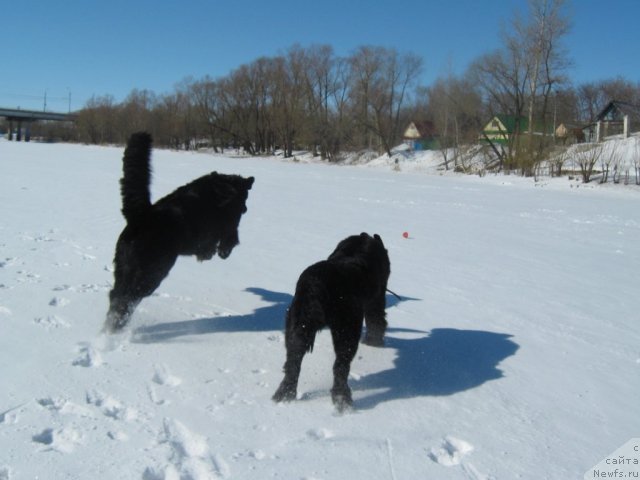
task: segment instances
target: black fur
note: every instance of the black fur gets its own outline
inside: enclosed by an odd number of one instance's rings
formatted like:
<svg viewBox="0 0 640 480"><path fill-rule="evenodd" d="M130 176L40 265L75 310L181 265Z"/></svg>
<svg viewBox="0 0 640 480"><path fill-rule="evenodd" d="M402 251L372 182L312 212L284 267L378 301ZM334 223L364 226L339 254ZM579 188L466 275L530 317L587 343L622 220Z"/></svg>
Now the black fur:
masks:
<svg viewBox="0 0 640 480"><path fill-rule="evenodd" d="M123 176L120 182L123 205L122 211L127 223L116 244L114 263L114 286L110 293L110 305L105 325L105 331L114 332L125 326L139 302L154 291L168 274L179 255L195 255L199 261L211 259L215 253L225 260L239 242L238 228L241 217L246 211L246 201L254 180L236 175L226 175L213 172L192 181L152 204L149 187L151 176L150 159L152 139L148 133L140 132L130 136L123 158Z"/></svg>
<svg viewBox="0 0 640 480"><path fill-rule="evenodd" d="M295 400L297 393L297 387L302 360L306 352L312 352L316 333L324 327L330 328L336 357L333 368L334 382L331 392L333 403L341 411L352 404L351 391L347 383L351 363L356 353L363 326L363 317L366 324L366 333L363 343L382 347L387 324L385 309L385 294L390 271L388 254L380 237L375 233L373 237L365 233L347 238L340 242L328 259L310 266L302 273L297 283L294 297L287 312L285 333L286 361L284 365L285 376L273 397L275 402Z"/></svg>

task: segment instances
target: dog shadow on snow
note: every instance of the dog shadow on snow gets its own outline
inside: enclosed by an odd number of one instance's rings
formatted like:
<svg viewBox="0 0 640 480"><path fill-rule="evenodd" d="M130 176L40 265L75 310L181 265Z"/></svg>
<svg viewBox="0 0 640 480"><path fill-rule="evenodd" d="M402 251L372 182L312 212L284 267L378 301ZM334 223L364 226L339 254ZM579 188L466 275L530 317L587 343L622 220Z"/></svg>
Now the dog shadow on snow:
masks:
<svg viewBox="0 0 640 480"><path fill-rule="evenodd" d="M357 380L350 379L349 383L354 393L354 408L359 409L373 408L380 403L400 399L424 396L447 396L477 387L489 381L504 377L498 366L503 360L515 354L519 347L508 334L476 330L463 330L448 328L436 328L429 332L389 327L385 339L385 347L397 351L392 368L364 376ZM142 326L134 329L131 342L139 343L159 343L172 341L181 337L217 333L283 331L286 311L292 300L291 294L253 287L245 290L259 296L269 304L248 314L195 319ZM400 300L393 296L387 295L387 310L404 301L417 299L404 297ZM360 353L367 349L366 356L375 355L377 348L361 346ZM324 354L334 355L332 351Z"/></svg>
<svg viewBox="0 0 640 480"><path fill-rule="evenodd" d="M286 311L293 298L290 294L252 287L244 291L260 296L268 305L257 309L253 312L245 315L233 315L196 319L142 326L134 329L132 339L136 343L158 343L167 342L184 336L201 335L215 333L283 331Z"/></svg>
<svg viewBox="0 0 640 480"><path fill-rule="evenodd" d="M188 320L141 326L133 329L131 341L135 343L157 343L168 342L184 336L202 335L215 333L284 331L286 312L292 300L293 296L287 293L277 292L255 287L244 289L250 293L260 296L268 305L257 309L251 313L243 315L232 315ZM386 303L387 310L401 302L395 297L387 294ZM408 297L401 300L416 300Z"/></svg>
<svg viewBox="0 0 640 480"><path fill-rule="evenodd" d="M503 378L503 373L497 366L507 358L515 354L519 346L510 339L511 335L486 331L445 328L437 328L427 332L403 329L388 328L384 347L396 350L397 354L392 368L364 376L356 381L349 381L354 393L354 407L358 409L372 408L380 403L393 400L425 396L448 396L477 387L489 381ZM414 338L399 338L393 333L409 334ZM362 392L374 392L362 398Z"/></svg>

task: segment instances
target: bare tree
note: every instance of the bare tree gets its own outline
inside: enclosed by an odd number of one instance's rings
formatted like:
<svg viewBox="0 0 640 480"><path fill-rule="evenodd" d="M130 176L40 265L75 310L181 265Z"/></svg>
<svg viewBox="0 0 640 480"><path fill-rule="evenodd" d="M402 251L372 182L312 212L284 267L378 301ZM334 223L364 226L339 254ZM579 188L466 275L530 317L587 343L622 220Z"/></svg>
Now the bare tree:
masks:
<svg viewBox="0 0 640 480"><path fill-rule="evenodd" d="M635 175L635 181L636 185L640 185L640 139L636 138L635 143L635 150L633 156L633 160Z"/></svg>
<svg viewBox="0 0 640 480"><path fill-rule="evenodd" d="M576 90L578 108L580 113L580 119L583 121L593 121L598 113L612 100L616 100L625 102L636 105L640 104L640 83L633 83L622 78L616 78L595 82L591 82L580 85Z"/></svg>
<svg viewBox="0 0 640 480"><path fill-rule="evenodd" d="M129 136L131 132L142 130L153 130L153 121L151 113L157 103L157 98L155 93L149 90L145 90L134 89L129 94L121 105L119 112L120 117L119 122L120 129L119 136L120 141L124 141Z"/></svg>
<svg viewBox="0 0 640 480"><path fill-rule="evenodd" d="M479 113L482 109L482 103L480 95L472 82L465 78L458 78L450 75L446 78L439 78L433 85L427 89L425 94L428 102L426 108L427 116L433 120L436 129L439 134L439 141L445 170L449 170L449 163L453 160L455 169L459 155L459 150L463 143L475 143L480 123Z"/></svg>
<svg viewBox="0 0 640 480"><path fill-rule="evenodd" d="M522 121L525 109L526 94L525 90L528 76L520 46L511 41L507 41L504 49L482 56L472 64L469 70L469 75L480 88L485 102L489 107L489 116L500 114L511 115L514 119L514 131L507 138L507 148L499 149L494 145L494 150L498 156L502 166L508 170L514 169L518 167L516 159L520 149L519 142L524 129Z"/></svg>
<svg viewBox="0 0 640 480"><path fill-rule="evenodd" d="M265 117L268 113L265 105L270 99L266 91L268 85L272 82L273 63L275 59L261 58L249 65L244 65L237 69L228 77L222 80L219 86L221 96L222 108L227 118L228 129L233 135L238 146L242 146L246 152L252 154L266 151L271 143L267 133L263 127L269 122Z"/></svg>
<svg viewBox="0 0 640 480"><path fill-rule="evenodd" d="M594 171L595 166L601 158L603 151L603 145L600 143L596 144L584 144L578 145L574 152L575 160L579 167L583 183L589 183L589 182Z"/></svg>
<svg viewBox="0 0 640 480"><path fill-rule="evenodd" d="M200 118L197 114L197 108L192 93L192 80L186 79L177 86L174 93L162 96L158 101L153 113L156 142L160 142L173 148L188 150L196 147L196 142L204 131Z"/></svg>
<svg viewBox="0 0 640 480"><path fill-rule="evenodd" d="M116 130L118 121L117 118L119 108L115 102L115 99L109 95L103 96L92 96L83 109L78 114L76 124L79 131L79 139L84 142L95 144L112 143L117 141Z"/></svg>
<svg viewBox="0 0 640 480"><path fill-rule="evenodd" d="M562 168L569 158L568 151L566 147L556 147L551 153L549 161L550 169L550 176L562 176Z"/></svg>
<svg viewBox="0 0 640 480"><path fill-rule="evenodd" d="M283 57L275 58L272 80L273 90L272 101L274 129L285 157L291 157L299 135L304 124L306 115L305 106L305 90L306 78L304 53L301 49L294 47Z"/></svg>
<svg viewBox="0 0 640 480"><path fill-rule="evenodd" d="M542 121L547 113L547 101L550 93L555 86L565 81L563 73L569 65L565 51L560 48L560 40L569 32L569 21L563 14L563 7L566 0L529 0L530 17L529 22L523 25L519 21L515 24L526 50L530 73L528 77L529 96L528 103L529 136L534 132L534 121L537 104L542 97L543 103L542 107Z"/></svg>
<svg viewBox="0 0 640 480"><path fill-rule="evenodd" d="M546 145L551 143L548 136L549 98L553 88L565 81L563 73L569 65L566 54L560 46L560 41L569 31L569 21L563 14L563 7L566 0L529 0L529 14L528 21L523 22L518 19L514 22L514 27L517 37L513 40L520 44L525 55L525 62L528 73L527 78L528 91L527 108L527 118L528 122L527 141L526 169L533 167L541 158ZM534 143L534 136L537 132L537 137Z"/></svg>
<svg viewBox="0 0 640 480"><path fill-rule="evenodd" d="M607 183L610 171L613 173L613 183L619 183L619 178L621 171L623 158L622 153L615 143L610 142L607 149L603 148L603 152L600 158L600 163L602 172L601 183Z"/></svg>
<svg viewBox="0 0 640 480"><path fill-rule="evenodd" d="M215 151L219 150L224 151L225 146L237 144L237 138L230 129L229 122L229 112L224 108L225 104L223 96L223 82L211 79L210 77L205 77L201 80L191 84L189 89L196 116L204 131Z"/></svg>
<svg viewBox="0 0 640 480"><path fill-rule="evenodd" d="M368 147L372 149L374 138L379 149L391 156L391 150L400 137L401 113L413 91L422 68L422 60L414 54L400 55L396 50L379 47L361 47L350 58L352 85L351 90L356 120L360 127L363 137L367 139Z"/></svg>
<svg viewBox="0 0 640 480"><path fill-rule="evenodd" d="M561 47L561 39L568 33L569 23L563 9L565 0L529 0L529 15L524 19L517 15L513 19L510 30L503 34L503 49L482 57L472 65L471 70L485 94L486 99L496 112L514 116L515 128L506 151L506 168L517 168L524 174L532 174L536 160L541 158L546 143L543 135L536 139L534 133L548 133L545 124L548 120L551 96L554 89L565 81L564 72L569 65L566 53ZM526 131L528 139L526 145L521 145L520 138Z"/></svg>

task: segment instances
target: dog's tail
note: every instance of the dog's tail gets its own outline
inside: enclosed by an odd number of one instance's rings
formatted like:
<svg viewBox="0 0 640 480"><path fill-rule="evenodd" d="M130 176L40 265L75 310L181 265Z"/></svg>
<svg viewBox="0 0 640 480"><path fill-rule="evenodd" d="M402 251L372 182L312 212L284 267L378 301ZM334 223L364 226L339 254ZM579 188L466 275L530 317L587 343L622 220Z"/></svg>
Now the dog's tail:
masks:
<svg viewBox="0 0 640 480"><path fill-rule="evenodd" d="M152 139L151 135L145 132L138 132L131 135L124 153L123 162L123 175L120 181L122 200L122 211L123 215L128 222L145 214L151 205L150 190L151 171L150 160L152 143Z"/></svg>
<svg viewBox="0 0 640 480"><path fill-rule="evenodd" d="M287 349L295 346L287 344L290 342L296 342L295 347L303 347L305 352L312 352L314 347L315 340L317 332L327 325L326 318L325 309L321 298L323 286L317 285L315 279L301 279L295 293L294 298L287 312L286 321L286 336L285 340Z"/></svg>

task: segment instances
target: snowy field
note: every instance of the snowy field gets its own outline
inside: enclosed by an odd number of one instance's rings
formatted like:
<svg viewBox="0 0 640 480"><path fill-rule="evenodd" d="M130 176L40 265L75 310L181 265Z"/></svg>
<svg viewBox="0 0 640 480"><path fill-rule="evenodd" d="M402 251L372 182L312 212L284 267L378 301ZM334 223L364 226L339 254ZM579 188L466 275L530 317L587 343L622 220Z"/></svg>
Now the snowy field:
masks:
<svg viewBox="0 0 640 480"><path fill-rule="evenodd" d="M126 334L108 338L100 334L113 275L111 265L115 241L124 224L119 194L122 148L0 142L0 479L141 479L145 480L266 479L320 480L485 479L581 479L586 471L640 432L640 316L640 186L582 186L565 178L536 183L519 177L436 175L417 170L394 172L390 165L341 167L301 162L155 151L153 198L211 170L256 176L240 229L241 242L229 259L199 263L193 258L181 258L155 295L142 301ZM271 401L284 363L283 321L298 275L310 264L327 257L341 238L364 231L382 235L393 265L389 285L403 300L388 296L389 329L384 349L361 345L352 367L353 410L338 416L329 396L333 355L329 333L320 333L313 353L304 358L297 402L276 405Z"/></svg>

